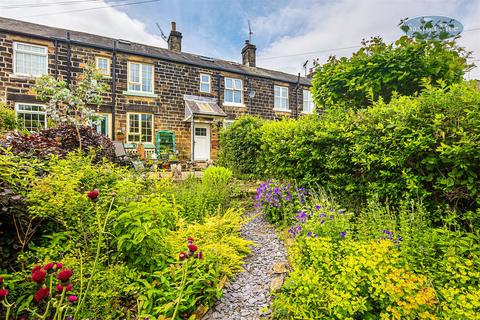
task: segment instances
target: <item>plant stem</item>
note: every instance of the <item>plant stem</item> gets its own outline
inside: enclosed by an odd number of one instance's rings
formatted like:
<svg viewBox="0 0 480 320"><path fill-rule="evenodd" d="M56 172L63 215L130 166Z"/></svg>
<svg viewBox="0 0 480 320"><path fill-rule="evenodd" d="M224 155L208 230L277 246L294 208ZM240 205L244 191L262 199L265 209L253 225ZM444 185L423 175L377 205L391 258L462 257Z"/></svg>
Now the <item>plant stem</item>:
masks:
<svg viewBox="0 0 480 320"><path fill-rule="evenodd" d="M103 239L103 234L105 231L109 215L111 211L114 200L114 198L112 198L111 202L104 221L103 228L101 225L101 219L99 211L96 205L97 217L98 230L99 234L98 237L97 248L94 262L90 278L89 279L84 293L74 315L74 320L76 319L78 313L81 309L88 293L93 278L96 270L96 268L100 254L102 241Z"/></svg>
<svg viewBox="0 0 480 320"><path fill-rule="evenodd" d="M187 274L188 260L186 260L183 265L182 268L183 273L182 276L182 281L179 295L177 299L178 300L172 317L172 320L175 320L180 304L181 301L183 297L183 294L186 282Z"/></svg>
<svg viewBox="0 0 480 320"><path fill-rule="evenodd" d="M57 316L59 320L61 320L59 314L58 316L58 312L61 308L61 305L63 301L65 295L66 289L66 287L63 287L62 293L60 299L57 303L56 307L56 311L54 315L53 320L57 320ZM62 313L61 311L60 314Z"/></svg>

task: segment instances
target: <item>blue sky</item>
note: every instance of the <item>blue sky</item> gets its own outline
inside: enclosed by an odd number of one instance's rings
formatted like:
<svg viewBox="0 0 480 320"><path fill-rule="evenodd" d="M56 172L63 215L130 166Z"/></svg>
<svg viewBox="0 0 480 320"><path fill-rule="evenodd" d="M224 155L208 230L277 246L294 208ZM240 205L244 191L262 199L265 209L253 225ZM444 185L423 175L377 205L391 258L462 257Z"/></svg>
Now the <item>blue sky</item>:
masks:
<svg viewBox="0 0 480 320"><path fill-rule="evenodd" d="M253 42L257 47L257 65L291 73L303 72L302 65L307 59L311 67L313 59L319 58L322 63L332 54L342 56L351 54L357 48L337 49L359 45L361 39L379 35L389 42L403 34L397 26L401 18L425 15L443 15L455 18L462 22L467 30L478 28L464 33L459 43L474 52L472 62L480 64L480 0L222 0L163 0L152 3L79 12L66 13L64 11L103 7L113 4L142 1L138 0L71 0L75 4L66 6L60 4L63 0L16 0L14 4L26 4L22 9L1 9L2 4L14 2L0 0L0 15L55 26L104 35L163 47L167 44L161 39L155 23L159 23L168 35L171 21L176 21L178 30L183 33L183 51L240 62L242 45L248 37L248 20L252 20ZM467 76L480 79L480 68L476 68ZM43 4L41 8L28 6L32 3Z"/></svg>

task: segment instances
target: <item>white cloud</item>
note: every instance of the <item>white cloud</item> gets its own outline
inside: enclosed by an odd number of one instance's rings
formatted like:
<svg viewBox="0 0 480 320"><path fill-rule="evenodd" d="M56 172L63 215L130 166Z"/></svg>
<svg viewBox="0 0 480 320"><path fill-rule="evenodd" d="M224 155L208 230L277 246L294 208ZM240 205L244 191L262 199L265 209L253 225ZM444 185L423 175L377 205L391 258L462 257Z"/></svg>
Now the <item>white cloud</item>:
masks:
<svg viewBox="0 0 480 320"><path fill-rule="evenodd" d="M293 2L287 7L281 8L267 16L259 17L252 22L255 26L257 36L277 39L258 51L258 66L280 70L292 73L303 72L302 65L308 58L311 67L312 59L319 58L322 63L332 54L339 56L347 56L357 49L348 49L331 51L330 49L347 47L359 45L361 40L373 36L380 36L387 41L392 41L403 34L397 26L400 20L406 17L413 17L423 15L446 15L460 20L467 29L480 26L478 19L480 15L480 0L465 2L460 0L438 1L426 1L410 0L398 1L362 0L316 1L312 0L299 10L298 3ZM475 52L480 56L480 44L478 40L480 30L465 32L460 44ZM294 33L281 26L296 27L302 32ZM480 71L477 67L469 76L480 78ZM280 56L293 55L288 57L273 59L267 58ZM311 54L297 55L297 53L316 52ZM278 21L278 23L268 23L268 21ZM317 52L324 50L329 52Z"/></svg>
<svg viewBox="0 0 480 320"><path fill-rule="evenodd" d="M72 5L62 5L61 2L65 3L65 0L40 0L35 3L46 5L42 7L34 6L30 7L26 6L19 9L1 9L0 15L4 17L13 18L36 23L90 33L102 35L115 38L119 38L141 43L166 47L165 43L160 37L147 32L145 26L141 21L131 18L124 12L116 8L108 7L108 3L104 0L85 2L87 1L76 0L80 2ZM85 11L81 11L51 15L53 13L91 8L97 8L100 7L107 7L102 9ZM26 3L32 3L32 0L25 0L21 1L9 2L20 5ZM159 3L156 2L148 4L143 4L143 6L156 7L158 11Z"/></svg>

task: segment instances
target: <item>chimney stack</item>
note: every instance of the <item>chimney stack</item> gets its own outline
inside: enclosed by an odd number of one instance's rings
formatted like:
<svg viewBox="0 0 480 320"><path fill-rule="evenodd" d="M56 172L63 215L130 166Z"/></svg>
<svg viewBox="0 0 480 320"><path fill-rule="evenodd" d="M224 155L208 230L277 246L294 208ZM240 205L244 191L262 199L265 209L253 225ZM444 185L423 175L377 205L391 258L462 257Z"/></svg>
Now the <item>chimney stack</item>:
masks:
<svg viewBox="0 0 480 320"><path fill-rule="evenodd" d="M176 22L172 21L171 24L171 31L167 41L169 50L171 50L177 52L181 52L181 48L182 34L181 32L176 31Z"/></svg>
<svg viewBox="0 0 480 320"><path fill-rule="evenodd" d="M250 67L255 67L256 65L256 46L252 44L251 44L249 40L245 40L245 45L242 50L242 64Z"/></svg>

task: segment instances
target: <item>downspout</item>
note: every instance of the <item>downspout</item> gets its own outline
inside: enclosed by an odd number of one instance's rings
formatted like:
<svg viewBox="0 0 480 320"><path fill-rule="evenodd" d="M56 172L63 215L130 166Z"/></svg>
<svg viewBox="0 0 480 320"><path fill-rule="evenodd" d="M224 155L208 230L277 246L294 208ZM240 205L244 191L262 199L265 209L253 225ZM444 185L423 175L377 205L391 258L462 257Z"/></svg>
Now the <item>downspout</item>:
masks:
<svg viewBox="0 0 480 320"><path fill-rule="evenodd" d="M195 144L194 137L195 131L194 133L195 128L194 119L194 114L192 111L191 124L191 160L193 163L194 159L194 154Z"/></svg>
<svg viewBox="0 0 480 320"><path fill-rule="evenodd" d="M56 38L54 41L55 48L55 52L54 69L54 74L55 80L58 80L58 41Z"/></svg>
<svg viewBox="0 0 480 320"><path fill-rule="evenodd" d="M299 103L298 94L299 96L298 92L300 88L300 73L298 73L296 88L296 106L295 119L298 119L299 107Z"/></svg>
<svg viewBox="0 0 480 320"><path fill-rule="evenodd" d="M221 104L220 98L221 82L220 84L221 79L221 75L219 73L217 76L217 103L219 107Z"/></svg>
<svg viewBox="0 0 480 320"><path fill-rule="evenodd" d="M67 70L66 81L68 85L70 85L71 79L71 45L70 32L67 32L66 37L67 35Z"/></svg>
<svg viewBox="0 0 480 320"><path fill-rule="evenodd" d="M112 129L111 127L112 133L111 131L112 140L115 140L116 138L115 122L116 118L116 56L117 44L117 40L113 41L112 62L111 70L112 74L112 84L111 88L112 88L111 94L112 106Z"/></svg>

